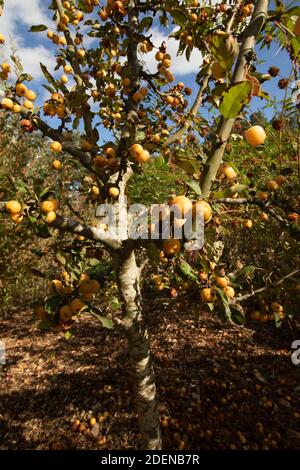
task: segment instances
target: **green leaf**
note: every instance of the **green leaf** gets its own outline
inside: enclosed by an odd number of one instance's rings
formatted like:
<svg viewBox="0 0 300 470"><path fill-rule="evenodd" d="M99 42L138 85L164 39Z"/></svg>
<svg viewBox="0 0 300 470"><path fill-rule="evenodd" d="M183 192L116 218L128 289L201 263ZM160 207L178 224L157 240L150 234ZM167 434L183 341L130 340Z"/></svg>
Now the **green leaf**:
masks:
<svg viewBox="0 0 300 470"><path fill-rule="evenodd" d="M224 309L226 318L230 321L231 321L231 310L229 304L228 298L225 294L223 290L217 287L215 287L215 290L217 294L218 294L222 302Z"/></svg>
<svg viewBox="0 0 300 470"><path fill-rule="evenodd" d="M193 158L185 157L177 157L176 160L176 165L181 168L189 174L192 175L197 174L195 173L199 172L199 168L197 160Z"/></svg>
<svg viewBox="0 0 300 470"><path fill-rule="evenodd" d="M46 66L41 63L40 62L40 66L43 73L46 79L55 89L56 90L58 90L58 88L57 84L55 80L52 76L48 71Z"/></svg>
<svg viewBox="0 0 300 470"><path fill-rule="evenodd" d="M232 304L230 305L231 311L231 317L232 321L234 324L239 326L244 324L245 322L245 315L242 306L237 304Z"/></svg>
<svg viewBox="0 0 300 470"><path fill-rule="evenodd" d="M73 336L74 332L73 333L72 329L68 329L70 330L67 330L64 334L65 339L68 340Z"/></svg>
<svg viewBox="0 0 300 470"><path fill-rule="evenodd" d="M200 186L198 182L194 180L190 180L185 183L198 195L201 196L202 193L201 190Z"/></svg>
<svg viewBox="0 0 300 470"><path fill-rule="evenodd" d="M153 22L153 18L149 17L144 17L140 23L139 26L139 32L143 32L143 30L147 30L148 31L151 27Z"/></svg>
<svg viewBox="0 0 300 470"><path fill-rule="evenodd" d="M235 42L232 37L228 34L222 34L216 33L211 36L211 51L212 55L216 62L218 62L221 67L225 70L229 70L232 66L238 50Z"/></svg>
<svg viewBox="0 0 300 470"><path fill-rule="evenodd" d="M62 252L57 252L56 254L56 258L60 264L61 263L64 267L66 265L66 261L67 262L65 257Z"/></svg>
<svg viewBox="0 0 300 470"><path fill-rule="evenodd" d="M52 187L47 187L43 189L39 195L39 199L40 199L45 195L48 193L51 188Z"/></svg>
<svg viewBox="0 0 300 470"><path fill-rule="evenodd" d="M182 259L176 266L176 269L179 275L184 278L189 278L195 281L197 280L197 276L194 272L193 268L191 267L189 263Z"/></svg>
<svg viewBox="0 0 300 470"><path fill-rule="evenodd" d="M48 297L45 303L45 309L49 314L55 312L61 304L61 297L59 294L55 294L54 296Z"/></svg>
<svg viewBox="0 0 300 470"><path fill-rule="evenodd" d="M251 90L252 89L251 84L247 81L235 84L231 86L229 90L223 93L223 98L219 109L221 113L225 118L230 119L236 117L240 112L242 108L245 104L249 102L250 98Z"/></svg>
<svg viewBox="0 0 300 470"><path fill-rule="evenodd" d="M40 32L45 31L47 30L47 26L43 25L34 25L36 26L32 26L29 30L31 32Z"/></svg>
<svg viewBox="0 0 300 470"><path fill-rule="evenodd" d="M33 77L31 75L24 73L23 73L19 75L17 82L18 84L23 82L24 81L32 81Z"/></svg>
<svg viewBox="0 0 300 470"><path fill-rule="evenodd" d="M176 24L182 27L184 27L187 19L186 14L182 11L178 9L176 9L172 11L171 14Z"/></svg>

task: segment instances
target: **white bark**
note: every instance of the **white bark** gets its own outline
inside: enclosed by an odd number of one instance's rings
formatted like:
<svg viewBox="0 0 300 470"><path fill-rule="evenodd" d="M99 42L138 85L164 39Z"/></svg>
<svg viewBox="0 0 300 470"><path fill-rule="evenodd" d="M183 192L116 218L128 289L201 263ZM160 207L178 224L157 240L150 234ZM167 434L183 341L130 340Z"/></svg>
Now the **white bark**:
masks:
<svg viewBox="0 0 300 470"><path fill-rule="evenodd" d="M128 342L131 370L133 376L135 387L135 395L138 413L138 419L142 442L143 449L150 450L160 450L162 445L159 414L157 404L155 378L151 356L148 332L143 317L141 307L141 297L139 285L139 269L136 263L135 252L131 247L127 247L115 256L115 269L118 281L119 289L123 303L123 324L125 328Z"/></svg>

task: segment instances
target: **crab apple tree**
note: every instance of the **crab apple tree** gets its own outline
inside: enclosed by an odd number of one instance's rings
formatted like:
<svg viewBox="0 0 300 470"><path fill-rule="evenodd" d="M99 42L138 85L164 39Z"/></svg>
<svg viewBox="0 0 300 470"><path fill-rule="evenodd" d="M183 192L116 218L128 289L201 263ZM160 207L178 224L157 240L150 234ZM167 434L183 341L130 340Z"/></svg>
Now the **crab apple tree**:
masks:
<svg viewBox="0 0 300 470"><path fill-rule="evenodd" d="M265 98L263 82L272 78L272 74L256 72L260 48L271 41L278 41L290 59L295 78L298 72L300 43L299 32L299 8L286 9L279 1L271 12L267 0L210 3L193 0L106 0L53 0L48 2L52 17L47 25L33 25L30 32L44 34L56 59L55 72L41 65L48 95L43 103L39 103L40 90L30 88L31 77L23 71L20 61L14 53L10 61L2 63L0 76L5 92L1 102L2 112L18 116L24 133L40 132L49 144L49 166L52 170L54 184L43 188L33 197L25 192L1 203L1 209L16 224L43 225L54 238L65 232L74 239L73 254L80 250L80 243L86 243L91 251L103 250L112 258L122 313L105 318L98 303L100 283L84 271L82 262L72 276L65 270L60 278L51 280L52 297L36 313L44 324L66 331L82 312L97 312L105 327L114 324L123 329L128 341L130 366L135 386L135 396L143 448L155 450L162 447L156 388L147 329L143 316L141 295L139 282L143 266L137 262L139 251L156 246L162 260L178 256L188 240L171 237L174 226L184 226L187 214L202 213L206 231L212 221L214 209L223 204L254 204L276 219L276 213L263 199L251 195L246 186L239 183L238 170L222 163L226 148L237 118L241 120L254 95ZM85 183L83 191L93 211L101 204L107 203L118 206L117 214L127 210L125 195L132 175L142 173L157 155L162 155L172 171L177 165L188 175L187 184L166 204L177 211L169 238L155 240L112 234L103 220L91 218L89 212L69 211L61 181L68 177L70 168L79 168ZM178 42L178 54L183 55L188 63L192 54L200 59L193 89L176 80L172 68L177 59L168 52L168 41L156 44L152 30L159 27L166 36L170 35ZM216 278L216 287L202 287L198 301L208 304L223 302L228 313L234 300L235 292L225 275L221 273ZM262 126L249 126L245 133L245 145L262 147L267 136ZM214 107L218 114L214 134L208 132L207 107ZM266 190L267 198L277 191L278 184L275 180ZM156 72L149 72L147 59L150 55L157 65ZM216 199L214 191L225 181L226 186ZM207 273L203 273L198 285L207 280ZM64 265L65 258L60 252L57 256ZM1 33L0 43L5 45L5 38ZM243 224L250 229L252 221Z"/></svg>

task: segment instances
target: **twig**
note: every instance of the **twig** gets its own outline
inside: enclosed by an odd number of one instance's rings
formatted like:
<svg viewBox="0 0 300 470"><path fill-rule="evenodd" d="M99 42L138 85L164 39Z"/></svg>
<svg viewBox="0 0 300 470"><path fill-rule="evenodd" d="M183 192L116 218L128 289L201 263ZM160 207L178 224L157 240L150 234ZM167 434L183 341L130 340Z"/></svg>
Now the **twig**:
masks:
<svg viewBox="0 0 300 470"><path fill-rule="evenodd" d="M219 199L213 200L213 202L219 204L244 205L250 204L252 205L256 205L262 208L267 212L274 218L283 225L287 228L290 228L290 224L278 214L266 203L258 199L236 198L238 199L226 198L221 198Z"/></svg>
<svg viewBox="0 0 300 470"><path fill-rule="evenodd" d="M164 147L168 146L181 139L185 132L189 130L189 129L193 123L193 119L194 119L203 101L204 93L208 85L209 81L211 77L211 66L209 66L207 71L204 77L193 105L190 111L188 116L185 121L184 125L168 138L164 143Z"/></svg>
<svg viewBox="0 0 300 470"><path fill-rule="evenodd" d="M300 269L296 269L285 276L278 281L270 284L251 292L238 297L237 296L235 300L238 302L242 301L251 297L270 288L271 287L277 287L291 277L300 272Z"/></svg>

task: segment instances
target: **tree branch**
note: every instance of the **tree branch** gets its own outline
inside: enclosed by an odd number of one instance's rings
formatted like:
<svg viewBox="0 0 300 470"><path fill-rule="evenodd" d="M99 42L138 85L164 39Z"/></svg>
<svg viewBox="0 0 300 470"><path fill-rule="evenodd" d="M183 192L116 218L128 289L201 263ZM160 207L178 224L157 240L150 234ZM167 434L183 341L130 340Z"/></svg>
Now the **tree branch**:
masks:
<svg viewBox="0 0 300 470"><path fill-rule="evenodd" d="M108 248L115 250L119 250L122 246L122 242L118 239L108 238L105 232L97 227L93 227L88 225L82 224L78 221L57 214L55 221L52 222L49 227L55 228L71 233L80 235L90 240L100 242Z"/></svg>
<svg viewBox="0 0 300 470"><path fill-rule="evenodd" d="M164 143L164 147L168 146L172 144L181 139L185 132L187 132L192 125L193 124L193 120L197 114L200 107L203 101L204 93L208 85L209 81L211 77L211 66L209 66L206 73L203 78L202 83L200 87L197 95L183 126L173 134L169 136L169 137Z"/></svg>
<svg viewBox="0 0 300 470"><path fill-rule="evenodd" d="M245 205L249 204L252 205L256 205L262 208L286 228L290 228L290 227L289 223L278 214L266 203L258 199L236 198L238 199L226 198L222 198L214 200L213 199L213 203L221 204L240 205Z"/></svg>
<svg viewBox="0 0 300 470"><path fill-rule="evenodd" d="M78 88L84 86L84 81L78 59L76 55L76 47L72 38L70 31L66 25L64 33L68 48L68 53L69 51L68 57L71 64L75 73L75 78ZM86 111L83 113L83 117L85 132L88 138L92 137L93 133L92 121L93 117L91 111ZM61 21L64 19L65 11L61 0L55 0L60 17Z"/></svg>
<svg viewBox="0 0 300 470"><path fill-rule="evenodd" d="M270 288L271 287L277 287L291 277L300 272L300 269L296 269L285 276L278 281L270 284L246 294L240 296L235 299L238 302L245 300L256 295L257 294L262 292Z"/></svg>
<svg viewBox="0 0 300 470"><path fill-rule="evenodd" d="M240 0L236 0L236 2L232 10L232 12L231 16L228 21L225 31L227 34L231 32L232 27L237 13L240 8L242 1Z"/></svg>
<svg viewBox="0 0 300 470"><path fill-rule="evenodd" d="M227 119L227 118L221 117L216 134L214 137L212 148L209 155L201 176L201 186L202 194L204 198L208 197L210 193L212 185L216 177L219 167L222 162L226 147L227 141L229 138L236 118ZM244 32L239 54L231 83L231 86L236 83L243 81L245 72L249 59L249 55L254 49L259 33L267 15L269 0L257 0L255 8L250 23Z"/></svg>
<svg viewBox="0 0 300 470"><path fill-rule="evenodd" d="M66 141L64 140L63 135L59 131L54 129L45 122L37 115L33 115L32 118L33 121L38 128L43 134L52 139L61 143L64 151L67 152L73 156L88 170L98 176L96 171L92 167L88 158L85 152L79 148L75 146L72 142Z"/></svg>

